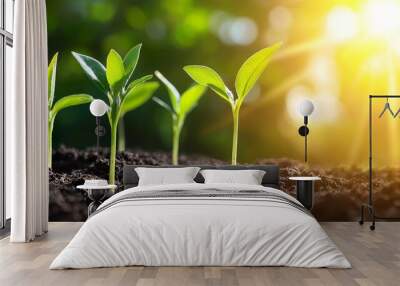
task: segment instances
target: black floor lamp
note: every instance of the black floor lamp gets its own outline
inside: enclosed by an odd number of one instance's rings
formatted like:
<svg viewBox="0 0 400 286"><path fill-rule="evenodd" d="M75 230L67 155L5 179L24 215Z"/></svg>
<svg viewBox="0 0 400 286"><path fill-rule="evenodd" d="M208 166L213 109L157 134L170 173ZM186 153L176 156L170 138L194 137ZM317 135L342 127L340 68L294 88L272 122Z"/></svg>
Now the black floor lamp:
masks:
<svg viewBox="0 0 400 286"><path fill-rule="evenodd" d="M305 99L300 103L299 107L299 111L302 116L303 116L304 120L304 125L299 128L298 131L299 135L304 137L304 161L307 162L308 160L308 152L307 137L310 131L309 132L308 123L308 117L313 113L314 109L314 105L311 100Z"/></svg>
<svg viewBox="0 0 400 286"><path fill-rule="evenodd" d="M369 183L368 181L369 187L368 202L361 205L361 217L359 223L362 225L364 222L364 209L368 210L369 215L372 220L372 224L370 225L370 229L373 230L375 229L375 223L376 219L393 220L400 220L400 218L388 218L380 217L376 216L373 200L373 185L372 178L373 174L372 170L373 166L373 133L372 114L372 110L373 100L385 99L386 101L384 107L379 116L379 119L387 113L395 119L400 113L400 108L396 113L391 109L389 99L394 98L400 99L400 95L370 95L369 98Z"/></svg>

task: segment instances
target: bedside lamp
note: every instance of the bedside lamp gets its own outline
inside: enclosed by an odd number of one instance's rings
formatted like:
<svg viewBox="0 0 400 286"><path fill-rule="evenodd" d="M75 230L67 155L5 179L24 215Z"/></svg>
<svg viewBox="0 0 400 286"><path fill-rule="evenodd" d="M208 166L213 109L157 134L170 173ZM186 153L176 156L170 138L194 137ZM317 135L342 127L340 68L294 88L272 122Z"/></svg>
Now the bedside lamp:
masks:
<svg viewBox="0 0 400 286"><path fill-rule="evenodd" d="M101 117L107 112L109 107L108 106L104 101L98 99L94 99L91 103L89 108L92 115L95 116L96 120L96 126L95 133L97 137L97 156L99 156L99 146L100 136L104 136L105 134L105 128L101 125L100 124L100 117Z"/></svg>
<svg viewBox="0 0 400 286"><path fill-rule="evenodd" d="M299 106L299 112L304 118L304 125L299 128L298 131L299 135L304 137L305 139L305 146L304 159L306 163L307 161L307 136L309 133L309 128L307 127L308 123L308 116L309 116L313 113L314 109L314 105L311 101L306 99L301 102Z"/></svg>

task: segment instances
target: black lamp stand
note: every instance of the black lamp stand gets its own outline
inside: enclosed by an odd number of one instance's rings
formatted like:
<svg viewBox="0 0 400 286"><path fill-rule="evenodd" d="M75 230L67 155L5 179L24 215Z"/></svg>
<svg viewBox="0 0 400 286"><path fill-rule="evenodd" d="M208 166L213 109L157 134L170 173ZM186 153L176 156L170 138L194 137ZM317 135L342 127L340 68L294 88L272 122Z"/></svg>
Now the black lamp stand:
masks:
<svg viewBox="0 0 400 286"><path fill-rule="evenodd" d="M299 128L298 131L299 135L304 137L304 144L304 161L307 162L308 158L308 153L307 148L308 150L307 141L307 137L309 133L309 128L307 127L308 123L308 116L304 116L304 125Z"/></svg>

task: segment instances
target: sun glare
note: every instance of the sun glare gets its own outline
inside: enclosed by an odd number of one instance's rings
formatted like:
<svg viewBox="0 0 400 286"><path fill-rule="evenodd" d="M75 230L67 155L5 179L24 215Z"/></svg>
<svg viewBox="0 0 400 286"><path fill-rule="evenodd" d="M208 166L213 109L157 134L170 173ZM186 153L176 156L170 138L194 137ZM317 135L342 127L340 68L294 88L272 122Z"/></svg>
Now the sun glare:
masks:
<svg viewBox="0 0 400 286"><path fill-rule="evenodd" d="M340 6L335 8L328 14L326 22L326 32L329 39L336 42L341 42L350 39L354 37L358 31L358 24L357 17L356 13L349 8L344 6Z"/></svg>
<svg viewBox="0 0 400 286"><path fill-rule="evenodd" d="M370 0L366 5L364 9L365 21L369 32L371 35L378 36L391 37L400 33L400 1L396 0Z"/></svg>
<svg viewBox="0 0 400 286"><path fill-rule="evenodd" d="M336 6L329 12L326 18L325 29L328 39L335 42L343 42L354 38L361 30L370 36L377 37L381 37L392 40L399 37L400 33L400 0L370 0L357 11L352 10L349 6Z"/></svg>

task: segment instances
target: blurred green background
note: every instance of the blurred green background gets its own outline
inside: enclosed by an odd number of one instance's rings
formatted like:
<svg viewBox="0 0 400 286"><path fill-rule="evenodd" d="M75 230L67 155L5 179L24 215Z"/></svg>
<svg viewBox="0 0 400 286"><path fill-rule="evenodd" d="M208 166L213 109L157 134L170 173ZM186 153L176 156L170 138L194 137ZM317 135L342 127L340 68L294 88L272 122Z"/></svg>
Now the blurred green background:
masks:
<svg viewBox="0 0 400 286"><path fill-rule="evenodd" d="M362 74L363 69L375 55L385 55L386 47L375 47L377 41L373 41L363 33L357 34L352 19L358 20L363 14L365 3L375 1L349 0L323 1L273 0L269 1L255 0L242 1L218 0L195 1L191 0L136 1L122 0L57 0L47 2L49 53L50 58L56 51L60 51L57 79L56 96L85 92L100 97L71 55L72 50L95 57L104 63L109 49L114 48L122 55L138 43L143 43L141 57L135 73L135 78L159 70L183 92L192 82L181 68L188 64L201 64L211 66L221 74L228 86L233 89L236 73L243 61L255 51L279 41L284 41L284 47L267 69L241 111L238 158L240 162L251 162L261 158L288 157L301 160L303 156L303 140L297 134L297 129L303 122L296 110L296 104L304 97L312 98L316 106L316 112L310 117L310 162L327 165L346 164L364 165L367 161L367 96L373 92L388 93L386 73L374 75L378 80L371 82L371 74ZM182 153L196 153L229 160L231 151L231 116L229 106L211 92L207 92L196 109L189 116L183 131L181 147ZM169 150L171 145L170 116L152 101L125 116L128 149ZM86 105L62 111L56 119L53 138L55 147L63 144L73 147L84 148L95 145L95 122ZM387 145L394 140L389 142L382 136L380 148L387 151ZM161 97L168 96L162 86L155 94ZM382 162L388 162L387 158L392 158L393 153L387 152L387 157L382 156ZM108 146L109 138L104 138L101 145ZM381 122L383 129L394 128ZM104 116L104 125L108 125ZM392 86L390 91L397 91Z"/></svg>
<svg viewBox="0 0 400 286"><path fill-rule="evenodd" d="M265 11L270 7L259 1L249 1L245 6L235 4L230 1L205 1L179 0L157 1L81 0L80 1L58 0L47 2L48 15L49 55L60 52L57 79L56 96L60 96L80 92L87 92L99 98L97 91L71 56L69 51L76 51L95 57L104 63L108 51L112 48L123 54L136 44L142 42L143 46L140 61L135 72L136 76L150 74L157 70L162 72L183 92L192 82L181 68L188 64L203 64L211 66L218 70L232 87L237 70L249 54L264 46L262 39L257 39L258 30L254 21L265 22ZM230 120L230 108L213 94L209 93L203 97L199 106L188 118L182 137L182 151L188 153L200 153L230 159L231 127L229 123L223 128L210 131L206 130L225 117ZM149 102L142 107L127 115L125 121L128 149L139 148L147 150L170 150L170 116L156 104ZM54 146L61 144L83 148L95 144L94 121L88 110L88 105L62 111L56 121L54 131ZM221 40L218 34L222 21L236 21L239 29L244 29L236 36L239 43L235 44L231 38ZM246 131L243 127L241 131L240 158L249 159L246 151ZM276 66L268 71L269 77L280 72ZM166 89L160 88L156 94L161 97L166 96ZM102 143L109 145L106 137ZM248 28L253 35L246 35ZM264 129L260 125L260 133Z"/></svg>

